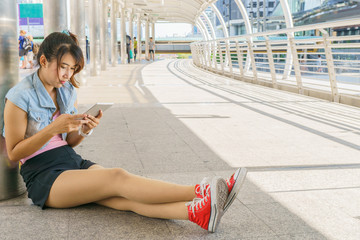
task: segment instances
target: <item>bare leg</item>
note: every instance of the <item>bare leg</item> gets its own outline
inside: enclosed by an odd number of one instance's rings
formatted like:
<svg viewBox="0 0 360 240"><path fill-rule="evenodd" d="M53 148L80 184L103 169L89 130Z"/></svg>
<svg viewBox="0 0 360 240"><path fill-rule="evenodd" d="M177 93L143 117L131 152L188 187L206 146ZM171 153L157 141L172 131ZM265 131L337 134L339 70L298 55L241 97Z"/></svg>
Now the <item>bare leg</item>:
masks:
<svg viewBox="0 0 360 240"><path fill-rule="evenodd" d="M147 204L131 201L125 198L119 197L112 197L107 199L101 200L96 202L97 204L118 210L131 211L144 216L156 218L171 219L188 220L188 216L187 207L185 206L185 202L179 202L163 204ZM105 169L101 166L96 164L90 167L89 169Z"/></svg>
<svg viewBox="0 0 360 240"><path fill-rule="evenodd" d="M25 62L25 57L24 60L22 62L22 67L21 65L20 69L24 69L26 67ZM19 57L19 61L21 61L21 57Z"/></svg>
<svg viewBox="0 0 360 240"><path fill-rule="evenodd" d="M23 63L24 68L26 68L28 63L27 56L25 53L24 58L24 65Z"/></svg>
<svg viewBox="0 0 360 240"><path fill-rule="evenodd" d="M185 205L186 202L179 202L159 204L147 204L131 201L125 198L117 197L107 199L96 202L97 204L101 205L118 210L131 211L136 213L147 217L169 219L173 219L188 220L188 213L187 208Z"/></svg>
<svg viewBox="0 0 360 240"><path fill-rule="evenodd" d="M107 169L95 168L87 170L71 170L63 172L55 181L51 189L46 205L50 207L63 208L72 207L92 202L96 202L113 197L122 197L135 202L151 204L160 203L169 203L190 201L195 197L194 186L184 186L140 177L129 173L122 169L117 168L113 169Z"/></svg>

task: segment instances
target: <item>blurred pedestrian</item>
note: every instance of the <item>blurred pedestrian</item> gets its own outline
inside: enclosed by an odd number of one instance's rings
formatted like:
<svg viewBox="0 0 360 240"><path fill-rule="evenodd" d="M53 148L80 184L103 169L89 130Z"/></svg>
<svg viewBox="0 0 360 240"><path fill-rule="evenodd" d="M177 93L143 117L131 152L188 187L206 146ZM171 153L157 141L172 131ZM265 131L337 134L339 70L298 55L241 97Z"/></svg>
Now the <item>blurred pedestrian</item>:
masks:
<svg viewBox="0 0 360 240"><path fill-rule="evenodd" d="M154 62L155 47L155 42L154 42L152 37L150 37L149 46L149 59L152 59Z"/></svg>
<svg viewBox="0 0 360 240"><path fill-rule="evenodd" d="M32 69L34 65L33 61L34 59L34 51L33 53L34 48L34 44L32 35L28 35L27 37L31 47L28 51L27 56L28 62L30 65L30 67L28 68Z"/></svg>
<svg viewBox="0 0 360 240"><path fill-rule="evenodd" d="M317 63L318 67L317 72L322 72L322 66L321 68L322 64L322 60L321 55L318 55Z"/></svg>
<svg viewBox="0 0 360 240"><path fill-rule="evenodd" d="M27 45L26 31L24 30L20 30L20 35L18 40L19 48L19 58L20 62L22 57L23 59L21 69L25 69L27 64L27 50L25 50L25 48Z"/></svg>
<svg viewBox="0 0 360 240"><path fill-rule="evenodd" d="M137 51L137 40L135 36L134 38L134 61L136 61Z"/></svg>
<svg viewBox="0 0 360 240"><path fill-rule="evenodd" d="M131 37L128 35L126 35L126 46L127 60L129 64L130 62L131 55L130 50L132 42Z"/></svg>
<svg viewBox="0 0 360 240"><path fill-rule="evenodd" d="M86 57L87 63L89 63L90 53L90 49L88 36L86 36Z"/></svg>

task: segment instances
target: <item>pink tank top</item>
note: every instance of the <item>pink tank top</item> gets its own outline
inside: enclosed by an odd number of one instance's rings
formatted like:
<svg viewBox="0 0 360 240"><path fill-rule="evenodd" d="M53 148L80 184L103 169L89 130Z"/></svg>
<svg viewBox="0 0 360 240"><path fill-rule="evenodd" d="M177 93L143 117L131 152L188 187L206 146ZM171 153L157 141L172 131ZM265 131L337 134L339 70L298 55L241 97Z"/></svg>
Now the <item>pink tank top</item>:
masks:
<svg viewBox="0 0 360 240"><path fill-rule="evenodd" d="M47 146L42 149L37 151L31 155L27 157L20 160L20 161L23 165L27 160L36 156L42 153L50 150L56 148L67 145L69 144L64 140L62 138L61 134L59 134L51 138ZM53 120L60 116L60 112L58 110L57 113L53 116Z"/></svg>

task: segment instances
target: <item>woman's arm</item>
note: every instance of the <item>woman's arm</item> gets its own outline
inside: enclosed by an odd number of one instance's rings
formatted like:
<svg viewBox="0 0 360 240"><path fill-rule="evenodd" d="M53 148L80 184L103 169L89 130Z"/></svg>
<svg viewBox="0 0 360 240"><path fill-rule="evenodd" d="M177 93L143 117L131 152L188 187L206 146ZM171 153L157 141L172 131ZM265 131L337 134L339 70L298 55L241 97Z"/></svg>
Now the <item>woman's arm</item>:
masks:
<svg viewBox="0 0 360 240"><path fill-rule="evenodd" d="M84 114L74 115L63 114L53 122L34 135L26 139L25 136L27 125L27 113L8 100L7 100L4 111L5 135L6 145L8 156L11 161L16 162L32 154L38 150L54 136L61 133L73 131L82 125L88 122L87 120L77 120L84 118Z"/></svg>

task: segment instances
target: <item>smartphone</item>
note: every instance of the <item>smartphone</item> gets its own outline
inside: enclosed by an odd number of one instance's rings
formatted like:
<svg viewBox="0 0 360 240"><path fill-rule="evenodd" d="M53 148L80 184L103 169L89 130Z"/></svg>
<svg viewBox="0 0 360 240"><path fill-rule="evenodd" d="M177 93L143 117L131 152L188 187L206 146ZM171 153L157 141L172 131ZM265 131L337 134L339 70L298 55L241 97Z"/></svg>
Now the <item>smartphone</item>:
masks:
<svg viewBox="0 0 360 240"><path fill-rule="evenodd" d="M95 104L85 112L83 113L89 115L96 117L99 113L100 110L104 111L103 112L109 108L114 104L112 103L97 103Z"/></svg>

